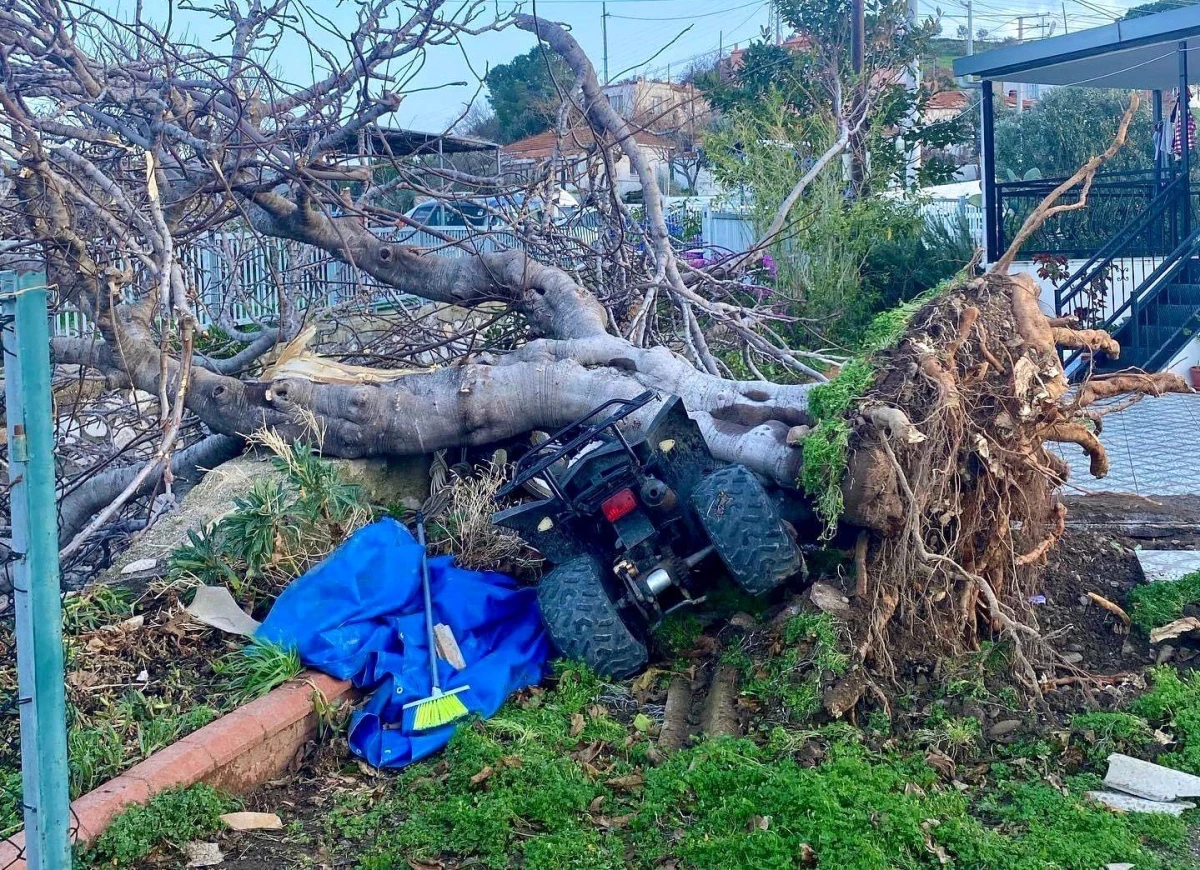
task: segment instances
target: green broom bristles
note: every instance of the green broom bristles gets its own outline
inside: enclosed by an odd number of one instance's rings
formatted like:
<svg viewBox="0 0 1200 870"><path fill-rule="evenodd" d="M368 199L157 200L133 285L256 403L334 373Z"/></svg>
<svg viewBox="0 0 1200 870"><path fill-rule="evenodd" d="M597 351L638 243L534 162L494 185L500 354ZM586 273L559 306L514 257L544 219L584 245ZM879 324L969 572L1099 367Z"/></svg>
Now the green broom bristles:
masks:
<svg viewBox="0 0 1200 870"><path fill-rule="evenodd" d="M463 686L444 693L434 690L435 694L427 698L404 705L405 708L416 707L413 730L426 730L447 724L467 715L469 711L457 695L470 687Z"/></svg>

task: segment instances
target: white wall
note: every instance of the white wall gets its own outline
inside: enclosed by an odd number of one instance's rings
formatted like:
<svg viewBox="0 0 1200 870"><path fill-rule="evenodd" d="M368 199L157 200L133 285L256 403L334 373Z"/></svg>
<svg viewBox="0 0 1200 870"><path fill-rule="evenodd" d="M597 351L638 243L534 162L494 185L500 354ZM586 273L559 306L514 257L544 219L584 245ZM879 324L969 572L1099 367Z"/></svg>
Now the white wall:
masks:
<svg viewBox="0 0 1200 870"><path fill-rule="evenodd" d="M1153 264L1137 260L1117 260L1123 274L1116 277L1109 299L1115 299L1117 308L1153 268ZM1050 317L1055 315L1054 285L1047 279L1042 279L1037 276L1038 267L1034 262L1015 262L1009 272L1029 274L1040 286L1039 308ZM1172 358L1169 370L1188 378L1188 371L1191 366L1200 365L1200 333ZM1087 263L1086 259L1068 260L1067 270L1073 274ZM1114 306L1106 306L1105 314L1109 313Z"/></svg>

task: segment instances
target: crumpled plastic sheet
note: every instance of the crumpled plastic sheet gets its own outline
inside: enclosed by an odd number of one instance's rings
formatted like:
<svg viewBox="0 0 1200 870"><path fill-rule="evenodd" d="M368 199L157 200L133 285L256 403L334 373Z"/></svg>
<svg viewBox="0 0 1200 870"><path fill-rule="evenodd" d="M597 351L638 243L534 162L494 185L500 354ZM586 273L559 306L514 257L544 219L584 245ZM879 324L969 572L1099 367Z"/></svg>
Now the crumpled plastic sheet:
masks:
<svg viewBox="0 0 1200 870"><path fill-rule="evenodd" d="M354 533L340 548L287 587L254 638L297 650L304 665L348 681L371 695L351 719L349 747L373 766L398 768L436 752L446 745L459 722L421 732L412 730L415 709L404 710L402 705L431 695L431 685L420 570L421 548L403 524L385 518ZM470 711L483 717L494 715L511 693L541 681L552 653L532 588L521 588L507 575L457 568L450 556L429 559L434 621L450 625L467 665L460 672L438 658L439 676L443 691L469 685L459 697Z"/></svg>

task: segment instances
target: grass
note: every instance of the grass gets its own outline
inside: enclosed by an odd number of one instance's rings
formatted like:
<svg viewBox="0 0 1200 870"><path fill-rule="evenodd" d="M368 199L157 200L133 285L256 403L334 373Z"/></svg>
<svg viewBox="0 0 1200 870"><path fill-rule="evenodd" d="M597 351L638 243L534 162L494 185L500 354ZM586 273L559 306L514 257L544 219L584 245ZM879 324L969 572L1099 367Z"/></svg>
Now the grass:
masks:
<svg viewBox="0 0 1200 870"><path fill-rule="evenodd" d="M1130 616L1133 623L1147 633L1181 617L1186 606L1200 603L1200 572L1194 572L1172 582L1163 581L1139 585L1130 591L1129 598L1131 603Z"/></svg>
<svg viewBox="0 0 1200 870"><path fill-rule="evenodd" d="M1080 795L1094 783L1084 778L1061 790L1017 766L997 764L984 787L963 791L940 779L918 750L888 740L886 749L871 748L854 727L777 726L762 740L724 738L695 744L662 760L651 757L651 735L603 706L613 690L578 665L564 665L553 689L508 704L494 720L461 728L440 758L412 766L390 781L373 780L360 791L344 791L320 821L316 838L358 858L357 870L381 870L450 861L486 868L520 867L547 870L677 867L782 870L811 866L864 870L953 866L994 870L1090 870L1123 860L1149 870L1186 867L1186 822L1174 818L1114 814L1090 804ZM800 622L789 628L794 641L821 646L824 627ZM815 740L823 746L823 759L815 765L798 751ZM570 724L583 718L583 731L571 737Z"/></svg>
<svg viewBox="0 0 1200 870"><path fill-rule="evenodd" d="M1160 666L1152 670L1153 685L1151 690L1130 705L1129 712L1145 718L1150 725L1161 728L1171 734L1176 741L1173 749L1159 756L1158 762L1200 776L1200 674L1194 671L1182 673L1168 666Z"/></svg>
<svg viewBox="0 0 1200 870"><path fill-rule="evenodd" d="M736 666L742 674L741 693L763 703L778 702L788 721L799 722L811 718L821 708L821 681L823 672L839 676L845 673L850 660L839 648L836 625L828 614L803 613L792 618L784 627L777 651L756 661L743 649L731 650L724 655L725 661Z"/></svg>
<svg viewBox="0 0 1200 870"><path fill-rule="evenodd" d="M238 706L260 697L297 676L304 669L296 649L287 649L271 643L255 641L242 650L233 653L213 665L217 675L223 679L233 705Z"/></svg>
<svg viewBox="0 0 1200 870"><path fill-rule="evenodd" d="M263 694L300 672L297 654L258 644L224 657L199 661L163 655L164 650L180 650L178 637L149 636L151 618L162 602L175 607L174 589L158 589L136 602L128 589L100 586L64 598L64 634L68 673L105 671L106 666L87 667L100 659L126 665L131 661L148 661L154 687L113 690L95 691L85 684L68 692L72 704L68 726L69 773L72 798L90 791L156 751L201 728L232 707ZM372 515L357 487L342 482L335 465L318 458L307 445L271 442L281 480L262 479L236 502L235 510L207 533L194 533L171 557L172 580L228 586L243 605L267 604L290 579L326 554ZM0 769L0 830L11 831L23 825L15 703L10 718L3 722L11 746ZM121 623L136 612L147 615L146 627L88 638L101 652L82 643L79 636ZM15 692L15 670L10 662L3 678L6 693ZM122 686L130 683L133 675L114 665ZM211 661L215 679L207 673Z"/></svg>
<svg viewBox="0 0 1200 870"><path fill-rule="evenodd" d="M179 848L187 843L218 831L223 826L218 817L237 808L236 802L205 785L197 785L184 790L168 791L155 796L144 806L132 806L117 816L91 846L77 855L76 867L132 867L156 848L166 844Z"/></svg>

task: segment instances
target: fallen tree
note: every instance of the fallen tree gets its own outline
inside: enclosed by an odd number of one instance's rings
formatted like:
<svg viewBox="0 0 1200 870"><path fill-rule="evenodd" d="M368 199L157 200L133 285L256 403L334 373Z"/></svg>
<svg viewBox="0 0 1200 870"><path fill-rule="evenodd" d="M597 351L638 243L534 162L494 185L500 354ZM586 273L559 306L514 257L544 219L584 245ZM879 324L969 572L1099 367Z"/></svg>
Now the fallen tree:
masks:
<svg viewBox="0 0 1200 870"><path fill-rule="evenodd" d="M1059 346L1118 351L1109 336L1052 323L1040 312L1032 279L1004 274L1012 252L989 275L963 280L914 307L866 361L851 362L834 382L815 387L843 357L785 346L771 325L785 315L758 301L728 271L688 269L672 253L657 186L633 141L633 128L608 105L589 61L565 27L521 14L481 24L481 4L447 15L435 1L388 25L391 2L364 3L345 58L328 57L330 73L300 87L269 76L259 53L301 33L285 2L227 9L229 47L225 54L181 42L145 21L124 25L96 10L68 15L56 0L21 0L0 11L0 40L6 47L0 87L1 151L12 186L7 223L16 254L39 257L63 304L78 305L97 323L100 341L55 340L56 360L121 373L136 388L158 395L163 435L154 457L65 549L70 554L149 481L171 481L171 460L185 412L216 433L240 436L267 427L287 438L316 438L329 456L401 455L488 444L565 424L609 399L651 390L681 396L716 457L746 465L815 504L828 522L859 528L856 623L860 658L886 672L895 658L935 656L968 648L984 635L1012 638L1023 677L1036 688L1035 665L1048 661L1027 604L1028 579L1063 529L1064 509L1055 494L1068 472L1046 443L1076 443L1092 456L1092 473L1103 476L1107 461L1092 428L1097 398L1188 389L1178 378L1137 373L1095 381L1072 393L1059 361ZM387 195L402 186L455 201L480 190L518 192L511 181L434 168L436 190L404 160L394 159L386 182L344 157L361 152L360 134L399 105L401 87L386 71L436 45L507 25L531 32L566 61L576 80L561 85L597 138L602 163L624 152L644 183L647 227L631 235L624 204L601 179L592 196L616 239L586 274L570 265L574 242L545 221L512 221L530 254L448 239L440 253L395 242L390 231L407 220L387 205ZM232 366L195 353L197 296L182 254L190 242L221 226L235 226L262 244L279 238L314 248L370 278L357 303L383 290L417 295L437 308L391 313L402 369L364 369L344 360L317 360L307 349L312 325L339 321L351 308L279 296L277 319L252 332L232 320L229 300L215 304L215 323L245 344ZM813 166L825 167L860 125L867 100L830 108L838 138ZM768 364L784 377L737 379L729 360L741 357L752 372ZM549 169L521 192L551 201L554 183ZM1086 188L1105 155L1098 156L1075 179Z"/></svg>

